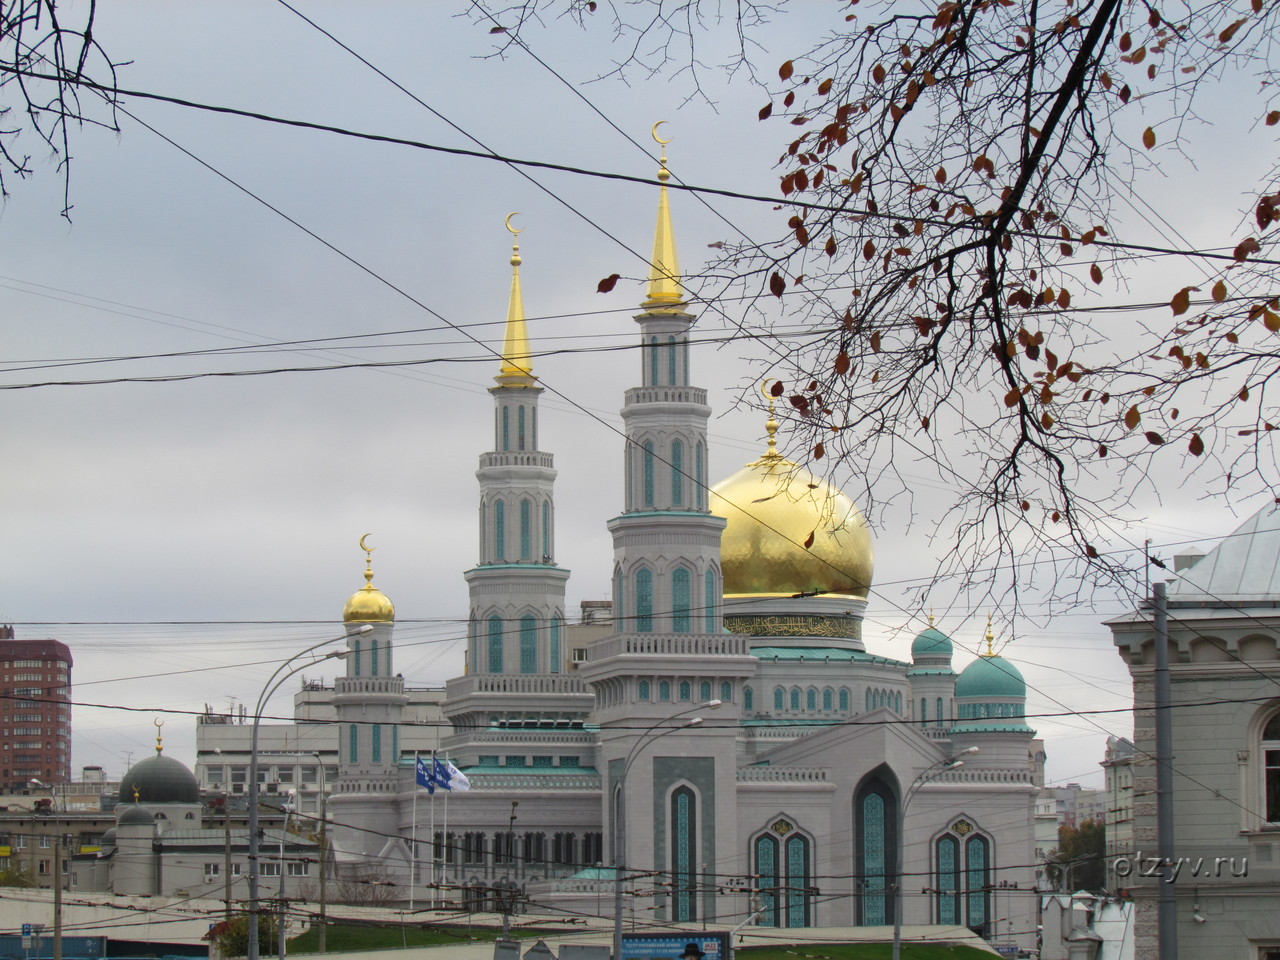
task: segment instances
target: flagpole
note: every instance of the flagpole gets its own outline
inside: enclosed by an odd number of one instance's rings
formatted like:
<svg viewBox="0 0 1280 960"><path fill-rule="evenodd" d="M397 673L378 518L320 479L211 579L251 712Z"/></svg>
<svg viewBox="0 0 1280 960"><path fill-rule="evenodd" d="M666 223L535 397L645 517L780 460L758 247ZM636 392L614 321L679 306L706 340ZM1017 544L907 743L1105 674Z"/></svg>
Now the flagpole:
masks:
<svg viewBox="0 0 1280 960"><path fill-rule="evenodd" d="M449 796L452 792L451 784L448 784L445 792L444 811L444 870L446 882L448 882L450 872L448 869L449 864L448 857L452 851L449 843L448 820L448 816ZM448 759L446 755L446 772L447 770Z"/></svg>
<svg viewBox="0 0 1280 960"><path fill-rule="evenodd" d="M410 914L414 909L416 873L416 834L417 820L416 813L419 788L417 781L418 770L420 761L420 753L415 750L415 757L413 795L410 858L410 884L409 907Z"/></svg>
<svg viewBox="0 0 1280 960"><path fill-rule="evenodd" d="M434 791L432 791L431 816L431 902L434 909L436 905L436 848L434 809ZM435 751L433 748L432 753L432 778L435 773Z"/></svg>

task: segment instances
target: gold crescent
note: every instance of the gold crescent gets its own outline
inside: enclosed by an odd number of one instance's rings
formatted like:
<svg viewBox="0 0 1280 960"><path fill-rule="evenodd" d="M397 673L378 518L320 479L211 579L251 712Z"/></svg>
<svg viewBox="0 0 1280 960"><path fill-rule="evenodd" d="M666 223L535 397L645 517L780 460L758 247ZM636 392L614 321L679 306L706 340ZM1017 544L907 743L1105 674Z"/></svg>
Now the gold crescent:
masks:
<svg viewBox="0 0 1280 960"><path fill-rule="evenodd" d="M153 725L158 729L162 728L165 722L164 720L157 718L153 719Z"/></svg>
<svg viewBox="0 0 1280 960"><path fill-rule="evenodd" d="M658 128L669 121L662 120L655 123L651 130L651 135L655 142L662 145L666 145L673 141L669 139L664 140L658 136Z"/></svg>
<svg viewBox="0 0 1280 960"><path fill-rule="evenodd" d="M511 226L511 219L520 214L517 212L511 212L505 219L504 223L507 230L514 235L518 235L525 228L516 229Z"/></svg>
<svg viewBox="0 0 1280 960"><path fill-rule="evenodd" d="M375 548L366 547L366 539L371 534L367 533L360 538L359 543L359 548L367 553L371 553Z"/></svg>
<svg viewBox="0 0 1280 960"><path fill-rule="evenodd" d="M766 377L761 384L761 391L765 398L771 402L773 402L776 398L772 396L769 390L769 384L773 381L779 380L778 378L772 377Z"/></svg>

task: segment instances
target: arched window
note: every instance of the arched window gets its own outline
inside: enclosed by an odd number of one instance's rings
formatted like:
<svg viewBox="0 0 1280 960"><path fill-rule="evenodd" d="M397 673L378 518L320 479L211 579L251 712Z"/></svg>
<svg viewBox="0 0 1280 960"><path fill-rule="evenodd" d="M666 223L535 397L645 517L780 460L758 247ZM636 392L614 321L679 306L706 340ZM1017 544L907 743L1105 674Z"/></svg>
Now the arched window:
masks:
<svg viewBox="0 0 1280 960"><path fill-rule="evenodd" d="M752 850L756 874L759 878L762 912L759 925L790 927L804 927L810 924L811 873L810 840L796 831L793 824L784 817L773 822L768 830L754 841Z"/></svg>
<svg viewBox="0 0 1280 960"><path fill-rule="evenodd" d="M510 437L509 408L504 405L501 411L501 450L505 452L510 450Z"/></svg>
<svg viewBox="0 0 1280 960"><path fill-rule="evenodd" d="M943 724L944 715L943 704L943 698L939 697L936 700L936 704L935 725L941 727Z"/></svg>
<svg viewBox="0 0 1280 960"><path fill-rule="evenodd" d="M793 687L790 692L789 702L791 711L799 711L801 703L801 690L797 687Z"/></svg>
<svg viewBox="0 0 1280 960"><path fill-rule="evenodd" d="M538 414L537 407L535 406L530 409L531 419L531 434L532 438L531 449L538 450Z"/></svg>
<svg viewBox="0 0 1280 960"><path fill-rule="evenodd" d="M785 692L780 686L775 688L773 698L775 711L782 711L785 707Z"/></svg>
<svg viewBox="0 0 1280 960"><path fill-rule="evenodd" d="M822 707L823 711L830 712L834 710L834 691L830 688L824 688L822 692Z"/></svg>
<svg viewBox="0 0 1280 960"><path fill-rule="evenodd" d="M686 567L677 567L672 573L672 631L676 633L688 633L691 629L691 573Z"/></svg>
<svg viewBox="0 0 1280 960"><path fill-rule="evenodd" d="M355 639L353 645L353 676L357 677L361 676L361 639Z"/></svg>
<svg viewBox="0 0 1280 960"><path fill-rule="evenodd" d="M722 681L720 684L719 699L723 702L729 702L733 699L732 694L732 684L728 681Z"/></svg>
<svg viewBox="0 0 1280 960"><path fill-rule="evenodd" d="M816 712L818 700L818 694L816 688L809 688L806 692L806 710Z"/></svg>
<svg viewBox="0 0 1280 960"><path fill-rule="evenodd" d="M650 681L643 679L638 682L638 699L642 701L650 701Z"/></svg>
<svg viewBox="0 0 1280 960"><path fill-rule="evenodd" d="M496 615L489 617L488 626L488 645L487 670L491 673L503 673L503 661L504 631L502 618Z"/></svg>
<svg viewBox="0 0 1280 960"><path fill-rule="evenodd" d="M664 680L659 682L659 701L671 701L671 686L669 681Z"/></svg>
<svg viewBox="0 0 1280 960"><path fill-rule="evenodd" d="M358 725L352 723L349 728L348 743L348 762L354 764L358 762Z"/></svg>
<svg viewBox="0 0 1280 960"><path fill-rule="evenodd" d="M1263 762L1263 810L1266 823L1280 823L1280 713L1276 713L1264 726L1261 735L1260 751Z"/></svg>
<svg viewBox="0 0 1280 960"><path fill-rule="evenodd" d="M696 504L699 509L705 509L704 450L704 445L700 440L695 447L695 488Z"/></svg>
<svg viewBox="0 0 1280 960"><path fill-rule="evenodd" d="M903 711L902 706L902 696L901 692L897 692L894 696L895 705L894 708L895 712L901 715Z"/></svg>
<svg viewBox="0 0 1280 960"><path fill-rule="evenodd" d="M379 673L379 659L378 642L376 638L370 639L370 676L377 676Z"/></svg>
<svg viewBox="0 0 1280 960"><path fill-rule="evenodd" d="M522 499L519 506L520 538L520 551L519 560L528 561L532 559L531 552L531 541L532 505L528 499Z"/></svg>
<svg viewBox="0 0 1280 960"><path fill-rule="evenodd" d="M561 643L562 620L559 615L554 615L550 624L550 673L560 673L562 656Z"/></svg>
<svg viewBox="0 0 1280 960"><path fill-rule="evenodd" d="M668 381L670 385L675 385L678 383L677 370L677 354L676 339L674 335L668 336Z"/></svg>
<svg viewBox="0 0 1280 960"><path fill-rule="evenodd" d="M536 619L531 615L524 615L520 621L520 634L519 638L520 660L520 672L526 674L537 673Z"/></svg>
<svg viewBox="0 0 1280 960"><path fill-rule="evenodd" d="M653 508L655 502L654 487L654 472L655 468L654 457L654 446L652 441L646 441L643 445L643 503L645 507Z"/></svg>
<svg viewBox="0 0 1280 960"><path fill-rule="evenodd" d="M750 711L754 709L754 694L753 689L749 686L744 686L742 691L743 703L743 707L745 711Z"/></svg>
<svg viewBox="0 0 1280 960"><path fill-rule="evenodd" d="M505 501L497 500L494 506L494 556L497 561L505 561Z"/></svg>
<svg viewBox="0 0 1280 960"><path fill-rule="evenodd" d="M649 384L654 386L658 385L658 366L659 362L658 355L658 337L651 337L649 350L650 370Z"/></svg>
<svg viewBox="0 0 1280 960"><path fill-rule="evenodd" d="M621 629L625 630L630 625L626 619L625 588L625 579L620 569L616 568L614 574L614 595L613 599L616 615L620 618L619 622Z"/></svg>
<svg viewBox="0 0 1280 960"><path fill-rule="evenodd" d="M642 567L635 573L636 607L636 614L635 629L639 632L653 632L653 574L648 568Z"/></svg>
<svg viewBox="0 0 1280 960"><path fill-rule="evenodd" d="M371 762L375 764L381 763L382 753L381 734L382 724L374 724L371 728Z"/></svg>
<svg viewBox="0 0 1280 960"><path fill-rule="evenodd" d="M865 706L867 711L870 711L872 708L872 692L868 689L866 692L865 698L866 702Z"/></svg>
<svg viewBox="0 0 1280 960"><path fill-rule="evenodd" d="M697 916L696 883L697 847L697 803L695 793L686 786L681 786L672 792L671 799L672 850L670 863L673 888L673 902L672 919L677 922L692 922Z"/></svg>
<svg viewBox="0 0 1280 960"><path fill-rule="evenodd" d="M525 423L526 417L524 405L519 405L518 410L517 449L521 451L525 450Z"/></svg>
<svg viewBox="0 0 1280 960"><path fill-rule="evenodd" d="M839 692L839 709L841 712L848 713L851 707L851 696L848 688L842 688Z"/></svg>
<svg viewBox="0 0 1280 960"><path fill-rule="evenodd" d="M677 439L671 443L671 506L677 508L682 507L684 502L683 490L684 486L683 461L683 443Z"/></svg>
<svg viewBox="0 0 1280 960"><path fill-rule="evenodd" d="M682 701L690 701L692 698L692 692L691 683L688 681L681 681L679 684L679 699Z"/></svg>
<svg viewBox="0 0 1280 960"><path fill-rule="evenodd" d="M714 570L708 568L704 574L704 613L705 623L704 628L706 633L714 633L716 629L716 604L717 594Z"/></svg>
<svg viewBox="0 0 1280 960"><path fill-rule="evenodd" d="M920 701L920 716L918 718L922 725L927 723L928 702L927 698L922 697Z"/></svg>
<svg viewBox="0 0 1280 960"><path fill-rule="evenodd" d="M965 841L966 877L966 925L983 937L987 937L988 911L988 896L987 891L989 863L989 843L983 836L973 835Z"/></svg>
<svg viewBox="0 0 1280 960"><path fill-rule="evenodd" d="M712 699L712 683L709 681L703 681L700 685L700 701L707 702ZM728 698L720 698L724 700Z"/></svg>
<svg viewBox="0 0 1280 960"><path fill-rule="evenodd" d="M551 543L550 500L543 500L541 511L542 527L541 535L542 545L542 556L543 562L550 562L552 554Z"/></svg>
<svg viewBox="0 0 1280 960"><path fill-rule="evenodd" d="M895 853L898 841L897 794L885 779L874 772L862 782L855 795L854 813L855 847L854 875L862 878L862 885L858 900L858 924L872 926L888 925L894 922L892 888L895 877Z"/></svg>
<svg viewBox="0 0 1280 960"><path fill-rule="evenodd" d="M959 842L953 835L943 835L935 845L936 864L936 900L937 924L960 925L959 893L960 885L959 862Z"/></svg>

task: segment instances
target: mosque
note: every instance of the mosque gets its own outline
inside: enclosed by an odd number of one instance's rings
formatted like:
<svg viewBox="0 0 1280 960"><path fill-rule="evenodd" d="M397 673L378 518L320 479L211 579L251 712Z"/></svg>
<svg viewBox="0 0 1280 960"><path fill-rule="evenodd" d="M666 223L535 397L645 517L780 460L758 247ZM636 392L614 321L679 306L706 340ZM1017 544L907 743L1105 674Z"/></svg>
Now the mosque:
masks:
<svg viewBox="0 0 1280 960"><path fill-rule="evenodd" d="M470 600L466 674L449 681L436 707L445 729L439 746L470 781L470 789L430 801L415 780L410 695L395 665L395 606L373 583L373 570L346 605L346 670L325 693L333 722L324 727L337 767L328 783L333 862L340 876L373 872L405 889L404 900L490 910L514 890L530 910L609 914L615 865L622 865L627 915L638 922L791 927L921 925L970 928L991 940L1027 948L1035 945L1034 799L1043 780L1044 749L1024 720L1026 686L1016 666L991 648L956 675L952 640L932 625L913 640L910 663L867 653L861 627L873 576L873 544L863 517L848 496L777 452L772 413L763 454L721 482L708 485L707 396L690 367L690 313L677 261L663 155L651 275L639 314L639 384L624 391L621 511L607 523L614 545L611 606L589 622L569 622L564 599L569 572L556 564L553 455L539 447L539 383L529 355L516 243L503 356L493 387L494 445L479 460L479 561L465 573Z"/></svg>

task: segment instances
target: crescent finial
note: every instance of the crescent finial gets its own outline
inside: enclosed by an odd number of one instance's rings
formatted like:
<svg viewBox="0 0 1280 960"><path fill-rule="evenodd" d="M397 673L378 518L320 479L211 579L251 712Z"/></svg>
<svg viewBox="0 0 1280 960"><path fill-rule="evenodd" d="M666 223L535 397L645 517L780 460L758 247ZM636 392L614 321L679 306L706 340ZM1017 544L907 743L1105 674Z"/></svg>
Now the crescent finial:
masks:
<svg viewBox="0 0 1280 960"><path fill-rule="evenodd" d="M514 235L518 235L525 228L516 229L510 224L513 217L520 215L519 212L511 212L505 219L504 223L507 230Z"/></svg>
<svg viewBox="0 0 1280 960"><path fill-rule="evenodd" d="M761 383L761 391L765 398L772 403L774 398L770 391L769 387L770 383L778 380L778 378L772 377L766 377Z"/></svg>
<svg viewBox="0 0 1280 960"><path fill-rule="evenodd" d="M370 555L376 548L369 547L366 543L367 537L371 535L366 532L359 540L359 545L360 549Z"/></svg>
<svg viewBox="0 0 1280 960"><path fill-rule="evenodd" d="M672 139L663 139L658 136L658 128L669 121L661 120L653 124L651 131L651 135L655 142L661 145L665 145L670 143Z"/></svg>

